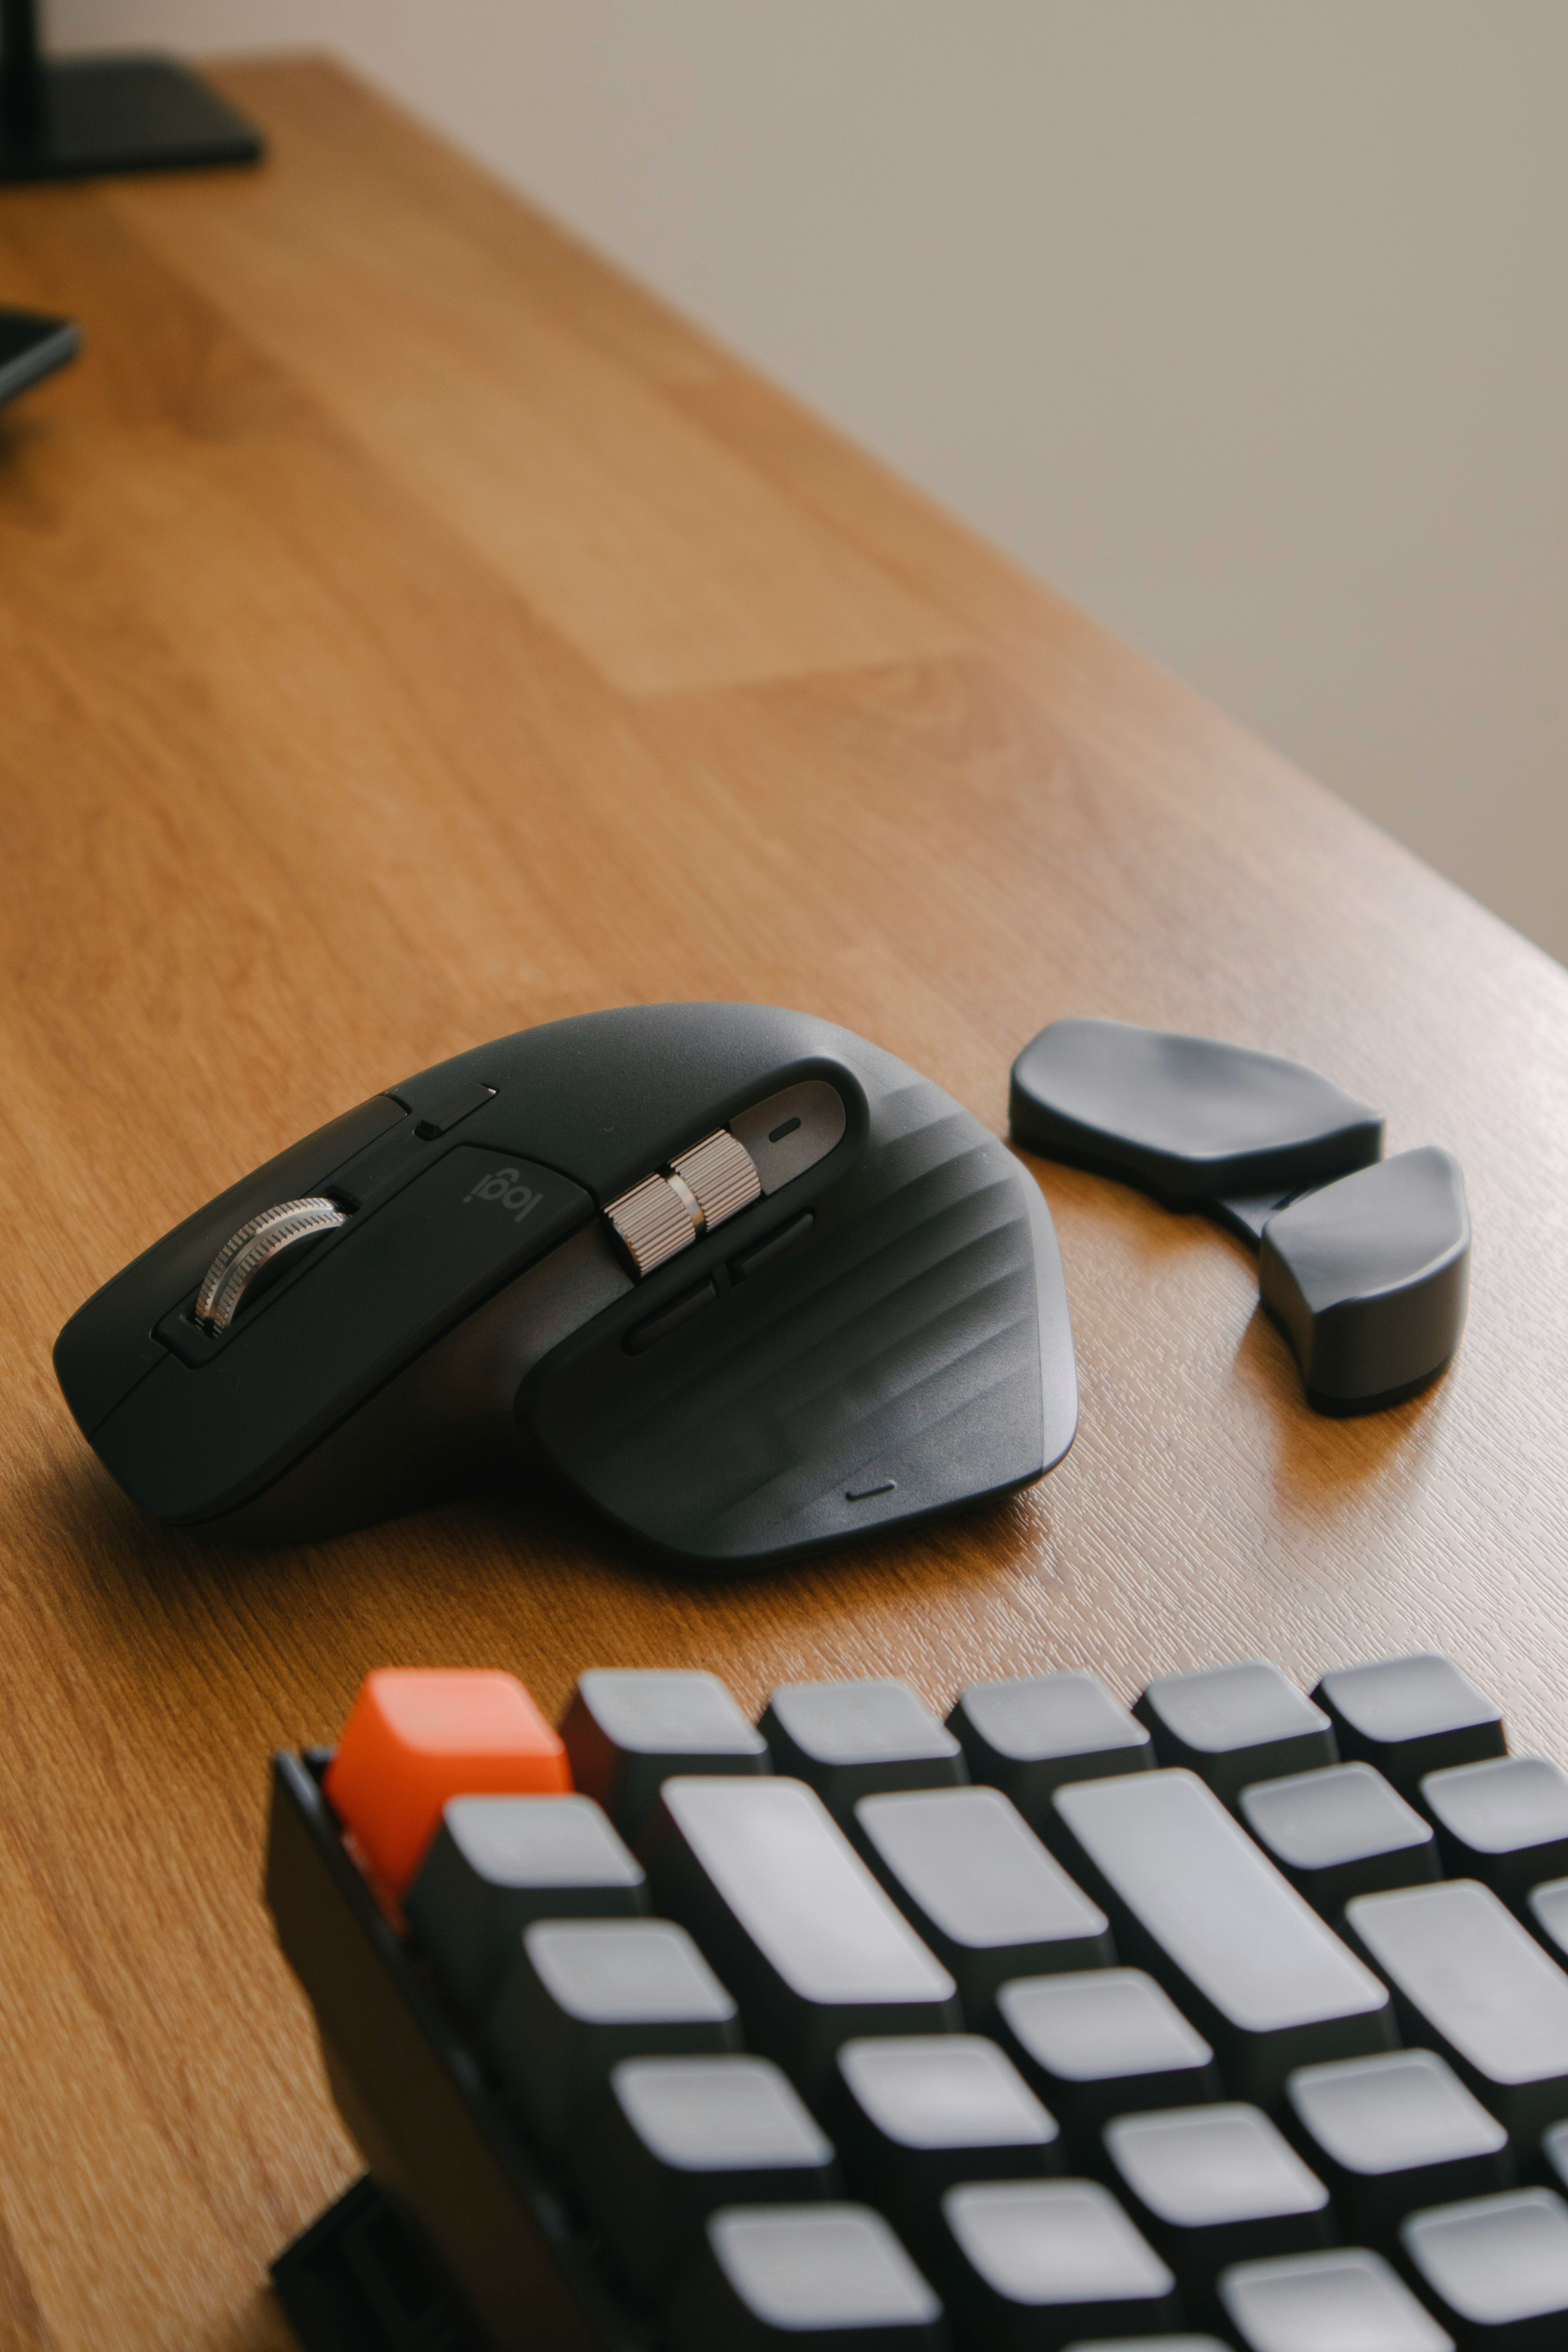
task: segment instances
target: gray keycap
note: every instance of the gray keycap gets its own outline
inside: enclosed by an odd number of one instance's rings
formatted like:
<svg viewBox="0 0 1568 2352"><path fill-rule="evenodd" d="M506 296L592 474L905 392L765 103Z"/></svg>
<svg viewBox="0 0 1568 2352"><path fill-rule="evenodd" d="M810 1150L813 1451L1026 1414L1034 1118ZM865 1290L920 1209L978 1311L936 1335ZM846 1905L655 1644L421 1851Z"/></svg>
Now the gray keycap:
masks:
<svg viewBox="0 0 1568 2352"><path fill-rule="evenodd" d="M985 2023L999 1986L1010 1978L1111 1964L1115 1955L1106 1915L1077 1887L1006 1799L993 1789L972 1787L882 1795L860 1801L854 1812L858 1842L879 1879L924 1941L955 1977L969 2021Z"/></svg>
<svg viewBox="0 0 1568 2352"><path fill-rule="evenodd" d="M1015 1981L1003 1988L998 2000L999 2024L1005 2044L1048 2108L1073 2131L1085 2153L1098 2154L1099 2129L1111 2116L1158 2107L1184 2106L1221 2096L1220 2074L1210 2046L1182 2015L1160 1985L1142 1970L1117 1968L1079 1974Z"/></svg>
<svg viewBox="0 0 1568 2352"><path fill-rule="evenodd" d="M1394 1990L1406 2042L1431 2045L1446 2056L1486 2106L1516 2136L1532 2134L1568 2113L1568 1979L1491 1892L1473 1881L1458 1881L1355 1899L1346 1909L1346 1927Z"/></svg>
<svg viewBox="0 0 1568 2352"><path fill-rule="evenodd" d="M1437 1843L1430 1823L1414 1810L1372 1766L1358 1762L1262 1783L1242 1790L1238 1810L1244 1824L1300 1894L1331 1923L1352 1897L1395 1886L1431 1882L1439 1875Z"/></svg>
<svg viewBox="0 0 1568 2352"><path fill-rule="evenodd" d="M1214 2045L1231 2091L1268 2103L1295 2066L1390 2047L1395 2034L1388 1993L1286 1882L1205 1785L1186 1771L1163 1770L1063 1788L1052 1804L1077 1853L1062 1850L1069 1870L1110 1910L1120 1952L1160 1977L1183 2011Z"/></svg>
<svg viewBox="0 0 1568 2352"><path fill-rule="evenodd" d="M668 2326L674 2352L949 2352L950 2339L940 2299L881 2216L863 2206L835 2203L819 2206L725 2208L707 2221L700 2255L673 2300Z"/></svg>
<svg viewBox="0 0 1568 2352"><path fill-rule="evenodd" d="M1449 2352L1454 2341L1423 2306L1384 2260L1373 2252L1352 2249L1236 2266L1220 2277L1218 2296L1245 2352Z"/></svg>
<svg viewBox="0 0 1568 2352"><path fill-rule="evenodd" d="M608 2098L574 2151L578 2182L618 2273L638 2295L658 2297L690 2256L708 2216L724 2205L826 2200L842 2195L834 2148L783 2072L765 2058L737 2055L626 2060L611 2070Z"/></svg>
<svg viewBox="0 0 1568 2352"><path fill-rule="evenodd" d="M717 1676L701 1671L599 1670L582 1674L561 1729L576 1789L598 1800L624 1837L634 1842L640 1834L665 1780L674 1774L720 1773L728 1777L772 1769L765 1742Z"/></svg>
<svg viewBox="0 0 1568 2352"><path fill-rule="evenodd" d="M1559 1964L1568 1963L1568 1877L1532 1888L1526 1901L1524 1920Z"/></svg>
<svg viewBox="0 0 1568 2352"><path fill-rule="evenodd" d="M962 2022L953 1979L916 1936L810 1789L793 1780L766 1777L742 1780L678 1778L667 1781L647 1843L650 1875L658 1906L689 1927L736 1992L745 2016L749 2039L784 2063L808 2095L823 2081L838 2044L858 2034L955 2030Z"/></svg>
<svg viewBox="0 0 1568 2352"><path fill-rule="evenodd" d="M1392 2237L1401 2219L1415 2209L1506 2189L1513 2185L1513 2162L1505 2130L1435 2052L1411 2050L1298 2071L1287 2081L1287 2112L1306 2158L1329 2185L1348 2236L1380 2242Z"/></svg>
<svg viewBox="0 0 1568 2352"><path fill-rule="evenodd" d="M1417 1654L1331 1671L1321 1678L1311 1696L1332 1719L1342 1759L1373 1763L1403 1795L1413 1800L1426 1773L1504 1753L1506 1746L1501 1711L1469 1682L1454 1662L1441 1654Z"/></svg>
<svg viewBox="0 0 1568 2352"><path fill-rule="evenodd" d="M644 1873L595 1801L583 1795L479 1795L453 1799L405 1901L410 1925L450 1990L475 2014L481 2012L498 1986L524 1926L548 1917L635 1916L649 1910Z"/></svg>
<svg viewBox="0 0 1568 2352"><path fill-rule="evenodd" d="M536 2132L550 2143L562 2140L595 2111L614 2064L629 2056L713 2053L740 2047L736 2004L683 1927L665 1920L543 1922L526 1928L492 2012L486 2040L496 2064Z"/></svg>
<svg viewBox="0 0 1568 2352"><path fill-rule="evenodd" d="M1568 2339L1568 2204L1549 2189L1532 2189L1418 2213L1405 2223L1400 2238L1414 2272L1445 2321L1467 2347L1473 2345L1500 2352L1560 2352Z"/></svg>
<svg viewBox="0 0 1568 2352"><path fill-rule="evenodd" d="M836 1817L847 1825L858 1800L882 1791L962 1784L969 1778L958 1742L901 1680L867 1680L787 1685L773 1691L759 1727L767 1742L776 1772L796 1778L814 1788Z"/></svg>
<svg viewBox="0 0 1568 2352"><path fill-rule="evenodd" d="M1447 1875L1479 1879L1521 1914L1531 1888L1568 1874L1568 1774L1542 1756L1512 1756L1429 1774L1421 1781L1421 1799L1436 1825Z"/></svg>
<svg viewBox="0 0 1568 2352"><path fill-rule="evenodd" d="M1036 2352L1080 2336L1167 2332L1180 2316L1174 2277L1109 2190L1096 2181L1074 2180L963 2185L949 2190L942 2201L946 2238L934 2240L936 2266L961 2328L990 2352Z"/></svg>
<svg viewBox="0 0 1568 2352"><path fill-rule="evenodd" d="M1236 2263L1314 2250L1337 2242L1328 2190L1260 2109L1247 2105L1230 2104L1118 2117L1106 2126L1103 2139L1114 2179L1140 2225L1190 2293L1208 2287L1220 2270Z"/></svg>
<svg viewBox="0 0 1568 2352"><path fill-rule="evenodd" d="M1546 2183L1560 2193L1568 2191L1568 2119L1548 2128L1542 2135L1541 2144L1541 2168Z"/></svg>
<svg viewBox="0 0 1568 2352"><path fill-rule="evenodd" d="M1134 1714L1150 1730L1161 1765L1193 1770L1232 1807L1249 1783L1334 1765L1340 1759L1329 1717L1269 1664L1250 1661L1155 1679L1134 1704Z"/></svg>
<svg viewBox="0 0 1568 2352"><path fill-rule="evenodd" d="M955 2034L916 2037L877 2037L848 2042L840 2051L826 2110L852 2180L865 2194L901 2216L932 2219L942 2191L965 2180L1042 2176L1063 2170L1059 2126L997 2044L977 2035Z"/></svg>
<svg viewBox="0 0 1568 2352"><path fill-rule="evenodd" d="M1153 1746L1150 1735L1092 1675L1079 1670L1047 1675L973 1685L963 1690L947 1719L947 1727L960 1740L972 1780L1001 1789L1036 1829L1040 1827L1055 1789L1071 1780L1100 1778L1153 1766Z"/></svg>

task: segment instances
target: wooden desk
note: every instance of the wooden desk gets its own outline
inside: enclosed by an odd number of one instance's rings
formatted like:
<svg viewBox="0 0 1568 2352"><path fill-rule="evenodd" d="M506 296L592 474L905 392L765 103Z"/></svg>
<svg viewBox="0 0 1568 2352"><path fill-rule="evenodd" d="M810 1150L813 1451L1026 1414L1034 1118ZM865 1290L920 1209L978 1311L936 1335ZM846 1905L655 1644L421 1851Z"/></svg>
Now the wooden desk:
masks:
<svg viewBox="0 0 1568 2352"><path fill-rule="evenodd" d="M897 1670L942 1706L965 1678L1082 1660L1130 1692L1153 1669L1258 1651L1296 1674L1412 1642L1444 1643L1507 1703L1518 1738L1565 1754L1563 1470L1568 1283L1568 976L1184 689L1133 656L558 233L323 65L288 62L220 78L274 143L263 173L0 196L0 297L78 314L88 358L0 423L0 896L5 938L3 1762L0 1782L0 2345L76 2352L282 2345L264 2263L355 2170L257 1893L268 1750L331 1736L374 1662L505 1664L557 1709L586 1663L711 1664L752 1702L781 1677ZM1392 1147L1441 1140L1466 1164L1476 1228L1473 1311L1459 1361L1424 1400L1361 1423L1311 1417L1240 1246L1110 1184L1040 1164L1066 1258L1083 1385L1082 1434L1057 1476L989 1516L734 1585L671 1581L563 1503L538 1513L471 1504L296 1554L225 1552L144 1524L100 1474L55 1390L48 1349L68 1311L178 1215L339 1108L471 1042L598 1004L704 995L771 999L838 1019L921 1066L1000 1130L1011 1055L1049 1017L1089 1011L1248 1040L1303 1058L1390 1112Z"/></svg>

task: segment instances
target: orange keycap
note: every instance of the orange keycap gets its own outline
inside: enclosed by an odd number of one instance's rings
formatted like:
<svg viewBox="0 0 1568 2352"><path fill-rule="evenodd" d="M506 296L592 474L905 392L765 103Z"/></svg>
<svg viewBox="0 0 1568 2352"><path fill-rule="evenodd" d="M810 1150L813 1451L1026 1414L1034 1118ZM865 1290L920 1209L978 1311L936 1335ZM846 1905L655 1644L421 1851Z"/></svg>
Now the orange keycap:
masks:
<svg viewBox="0 0 1568 2352"><path fill-rule="evenodd" d="M504 1672L382 1668L366 1675L323 1781L325 1794L386 1889L400 1901L438 1827L445 1802L455 1795L570 1792L573 1785L563 1744L519 1679Z"/></svg>

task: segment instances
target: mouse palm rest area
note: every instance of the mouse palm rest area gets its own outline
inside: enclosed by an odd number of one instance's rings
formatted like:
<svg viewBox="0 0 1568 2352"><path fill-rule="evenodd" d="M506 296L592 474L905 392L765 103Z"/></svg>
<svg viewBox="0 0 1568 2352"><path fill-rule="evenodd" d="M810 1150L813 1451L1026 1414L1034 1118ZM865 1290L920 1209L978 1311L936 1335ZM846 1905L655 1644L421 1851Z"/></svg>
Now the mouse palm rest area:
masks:
<svg viewBox="0 0 1568 2352"><path fill-rule="evenodd" d="M513 1469L552 1467L620 1527L667 1553L713 1567L766 1561L1028 1484L1060 1460L1077 1428L1077 1376L1056 1237L1036 1182L970 1112L890 1055L830 1023L767 1006L684 1003L586 1013L477 1047L369 1099L279 1155L177 1226L90 1298L59 1334L55 1370L82 1432L129 1496L161 1519L250 1541L309 1541L420 1506Z"/></svg>

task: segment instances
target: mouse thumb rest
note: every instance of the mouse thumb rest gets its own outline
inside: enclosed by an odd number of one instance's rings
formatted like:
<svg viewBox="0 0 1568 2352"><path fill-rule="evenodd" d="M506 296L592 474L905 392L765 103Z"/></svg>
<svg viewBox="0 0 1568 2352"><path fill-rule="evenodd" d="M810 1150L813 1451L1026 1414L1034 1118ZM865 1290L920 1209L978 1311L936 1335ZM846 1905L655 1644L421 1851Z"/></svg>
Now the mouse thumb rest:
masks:
<svg viewBox="0 0 1568 2352"><path fill-rule="evenodd" d="M1202 1209L1259 1249L1259 1297L1295 1353L1310 1403L1331 1416L1375 1411L1415 1394L1442 1371L1458 1346L1467 1313L1470 1229L1461 1170L1450 1153L1431 1146L1383 1159L1384 1119L1305 1066L1227 1043L1100 1019L1069 1018L1047 1025L1016 1057L1010 1085L1010 1129L1022 1146L1134 1183L1171 1208Z"/></svg>
<svg viewBox="0 0 1568 2352"><path fill-rule="evenodd" d="M675 1004L581 1016L474 1049L361 1106L258 1171L147 1251L73 1317L56 1345L56 1370L84 1433L131 1497L160 1517L247 1540L305 1541L381 1518L528 1464L551 1465L628 1531L676 1556L716 1566L774 1559L1028 1483L1060 1459L1077 1426L1076 1371L1056 1240L1038 1189L998 1140L932 1084L846 1030L773 1007Z"/></svg>

